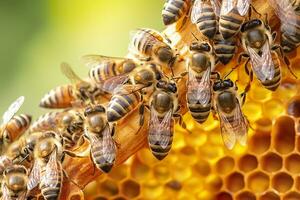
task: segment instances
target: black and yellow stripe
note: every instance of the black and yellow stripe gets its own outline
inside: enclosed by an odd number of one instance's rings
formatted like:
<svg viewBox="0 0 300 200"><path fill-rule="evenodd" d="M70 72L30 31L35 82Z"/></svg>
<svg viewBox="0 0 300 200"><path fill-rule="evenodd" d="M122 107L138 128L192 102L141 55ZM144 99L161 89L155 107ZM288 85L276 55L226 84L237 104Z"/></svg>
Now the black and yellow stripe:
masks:
<svg viewBox="0 0 300 200"><path fill-rule="evenodd" d="M235 53L236 49L236 41L234 37L230 38L225 40L220 33L218 33L215 35L214 42L214 50L217 57L220 62L225 65L228 64L233 57Z"/></svg>
<svg viewBox="0 0 300 200"><path fill-rule="evenodd" d="M9 134L11 142L12 141L13 141L19 137L21 135L29 128L31 121L32 117L30 115L24 114L19 114L21 115L14 116L7 125L6 128L6 130Z"/></svg>
<svg viewBox="0 0 300 200"><path fill-rule="evenodd" d="M187 1L185 0L166 0L164 7L162 11L162 16L163 22L165 25L169 25L174 23L178 21L186 12L188 9Z"/></svg>
<svg viewBox="0 0 300 200"><path fill-rule="evenodd" d="M29 131L31 132L35 132L51 130L55 127L57 117L62 113L59 112L49 112L45 114L40 116L31 126Z"/></svg>
<svg viewBox="0 0 300 200"><path fill-rule="evenodd" d="M226 39L231 38L239 32L240 28L243 23L245 19L245 16L241 16L238 12L237 9L234 9L226 15L222 15L220 16L219 25L219 30L225 40Z"/></svg>
<svg viewBox="0 0 300 200"><path fill-rule="evenodd" d="M217 19L211 4L207 3L203 3L203 8L201 15L197 20L196 24L199 31L205 36L210 39L213 39L217 31Z"/></svg>

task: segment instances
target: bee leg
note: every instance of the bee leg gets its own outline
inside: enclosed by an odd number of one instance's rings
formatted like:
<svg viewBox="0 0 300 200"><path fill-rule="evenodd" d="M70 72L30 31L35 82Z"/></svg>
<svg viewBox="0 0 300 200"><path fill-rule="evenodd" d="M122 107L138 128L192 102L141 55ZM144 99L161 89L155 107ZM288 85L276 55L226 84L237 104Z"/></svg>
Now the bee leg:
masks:
<svg viewBox="0 0 300 200"><path fill-rule="evenodd" d="M115 126L115 125L114 123L111 133L112 138L115 134L115 129L116 131ZM121 144L117 142L117 141L113 139L114 142L118 150L121 146Z"/></svg>
<svg viewBox="0 0 300 200"><path fill-rule="evenodd" d="M224 77L224 79L230 75L233 71L239 67L243 59L243 58L247 58L250 56L246 53L243 53L239 54L237 65L232 68Z"/></svg>
<svg viewBox="0 0 300 200"><path fill-rule="evenodd" d="M92 158L92 151L90 151L90 156L89 157L91 162L93 166L93 173L92 174L94 175L96 171L96 167L94 162Z"/></svg>
<svg viewBox="0 0 300 200"><path fill-rule="evenodd" d="M63 153L64 153L71 157L78 158L86 158L86 156L83 156L67 150L64 150Z"/></svg>
<svg viewBox="0 0 300 200"><path fill-rule="evenodd" d="M218 120L217 113L214 107L212 105L211 110L211 112L214 119L214 120Z"/></svg>
<svg viewBox="0 0 300 200"><path fill-rule="evenodd" d="M182 128L186 129L186 125L182 118L182 115L178 113L174 113L173 116L173 117L177 119L176 122L177 120L179 124Z"/></svg>
<svg viewBox="0 0 300 200"><path fill-rule="evenodd" d="M277 36L277 32L275 30L272 34L272 38L274 42L275 41Z"/></svg>
<svg viewBox="0 0 300 200"><path fill-rule="evenodd" d="M143 128L144 122L144 114L145 108L144 101L139 108L139 117L140 115L139 124L139 128L135 134L138 134L141 129Z"/></svg>
<svg viewBox="0 0 300 200"><path fill-rule="evenodd" d="M80 189L82 190L85 188L83 187L78 184L73 180L72 180L64 169L62 169L63 174L69 181L75 185Z"/></svg>

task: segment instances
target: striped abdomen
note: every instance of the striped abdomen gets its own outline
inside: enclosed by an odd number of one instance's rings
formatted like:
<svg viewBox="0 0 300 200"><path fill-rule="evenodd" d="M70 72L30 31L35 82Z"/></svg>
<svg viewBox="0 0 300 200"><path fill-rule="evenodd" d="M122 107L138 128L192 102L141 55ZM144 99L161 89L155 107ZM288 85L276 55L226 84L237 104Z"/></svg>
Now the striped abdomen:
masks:
<svg viewBox="0 0 300 200"><path fill-rule="evenodd" d="M6 128L6 130L9 134L11 142L13 141L21 135L27 130L30 125L32 117L30 115L24 114L19 114L21 115L14 116L7 125Z"/></svg>
<svg viewBox="0 0 300 200"><path fill-rule="evenodd" d="M53 130L57 124L56 123L57 117L62 113L58 112L49 112L41 116L32 124L30 128L30 132L37 132L42 131Z"/></svg>
<svg viewBox="0 0 300 200"><path fill-rule="evenodd" d="M62 183L62 172L61 165L58 163L59 168L56 174L48 175L47 174L47 179L48 185L45 185L44 181L41 181L39 187L41 189L41 193L43 196L45 200L58 200L60 195ZM42 167L40 176L42 180L46 175L46 166ZM54 186L53 187L49 186L49 184Z"/></svg>
<svg viewBox="0 0 300 200"><path fill-rule="evenodd" d="M123 117L136 107L141 101L141 96L139 92L133 92L129 94L115 94L110 101L107 108L107 120L110 122L116 121L122 118Z"/></svg>
<svg viewBox="0 0 300 200"><path fill-rule="evenodd" d="M236 34L238 33L243 22L244 22L245 16L241 16L236 9L234 9L226 15L222 15L220 16L219 25L219 30L225 40L226 39L233 37Z"/></svg>
<svg viewBox="0 0 300 200"><path fill-rule="evenodd" d="M274 67L275 71L274 78L271 80L261 81L262 85L267 89L272 90L270 91L275 91L278 87L280 85L281 79L281 75L280 62L278 56L276 52L271 52L272 54L272 59L274 63Z"/></svg>
<svg viewBox="0 0 300 200"><path fill-rule="evenodd" d="M112 61L102 62L99 66L94 67L90 69L89 74L90 79L96 83L101 83L105 80L112 77L119 75L118 70L117 72L117 67L116 62Z"/></svg>
<svg viewBox="0 0 300 200"><path fill-rule="evenodd" d="M62 86L59 86L53 89L49 92L41 99L40 103L40 107L47 108L54 108L52 109L61 108L67 108L72 106L72 102L75 100L73 94L73 86L71 85L66 85Z"/></svg>
<svg viewBox="0 0 300 200"><path fill-rule="evenodd" d="M196 24L199 31L204 35L210 39L213 39L217 31L217 20L216 16L212 7L209 3L203 3L203 9L201 15L197 20Z"/></svg>
<svg viewBox="0 0 300 200"><path fill-rule="evenodd" d="M171 149L173 140L173 119L171 122L170 130L168 130L162 131L162 137L165 137L165 141L166 139L168 142L168 146L167 144L166 148L162 148L162 146L157 142L152 142L157 140L156 138L157 136L153 134L149 134L148 139L149 146L152 153L158 160L161 160L165 158L168 154ZM169 136L169 131L170 131L170 135ZM162 120L162 118L159 119ZM165 133L167 134L164 134Z"/></svg>
<svg viewBox="0 0 300 200"><path fill-rule="evenodd" d="M180 19L186 12L188 10L188 6L186 0L166 0L162 13L163 22L165 25L169 25L174 23Z"/></svg>
<svg viewBox="0 0 300 200"><path fill-rule="evenodd" d="M189 103L188 101L188 108L191 114L195 121L199 122L197 123L202 123L206 121L210 113L211 107L211 101L206 105L204 105L204 106L199 103Z"/></svg>
<svg viewBox="0 0 300 200"><path fill-rule="evenodd" d="M214 39L214 45L215 53L221 63L225 65L228 64L233 57L235 53L236 49L236 45L235 38L223 39L221 34L219 33L217 33Z"/></svg>
<svg viewBox="0 0 300 200"><path fill-rule="evenodd" d="M283 48L284 52L288 53L292 51L297 48L300 44L300 15L298 15L294 17L298 18L297 19L297 25L293 26L291 31L287 31L290 29L288 27L284 29L286 29L286 31L282 29L281 44L281 45ZM287 24L282 24L282 26L287 26Z"/></svg>

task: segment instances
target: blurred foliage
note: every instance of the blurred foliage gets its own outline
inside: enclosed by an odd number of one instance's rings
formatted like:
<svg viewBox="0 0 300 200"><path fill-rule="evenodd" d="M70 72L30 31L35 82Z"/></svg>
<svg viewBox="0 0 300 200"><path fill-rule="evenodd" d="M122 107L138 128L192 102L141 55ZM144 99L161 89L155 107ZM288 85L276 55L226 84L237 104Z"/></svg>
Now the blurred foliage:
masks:
<svg viewBox="0 0 300 200"><path fill-rule="evenodd" d="M11 1L0 1L0 24L1 28L0 37L0 61L1 65L0 70L0 110L2 114L11 102L21 95L26 97L25 103L20 112L33 114L35 118L46 111L38 107L39 100L48 91L58 85L70 82L61 74L59 66L62 61L70 63L81 77L86 77L88 70L79 60L82 55L94 53L115 56L126 56L128 43L130 39L129 35L130 31L140 27L147 27L161 30L163 28L160 15L162 6L164 1L160 0L109 0L88 0L84 1L80 0L63 0L41 1L37 0L25 1L9 0Z"/></svg>

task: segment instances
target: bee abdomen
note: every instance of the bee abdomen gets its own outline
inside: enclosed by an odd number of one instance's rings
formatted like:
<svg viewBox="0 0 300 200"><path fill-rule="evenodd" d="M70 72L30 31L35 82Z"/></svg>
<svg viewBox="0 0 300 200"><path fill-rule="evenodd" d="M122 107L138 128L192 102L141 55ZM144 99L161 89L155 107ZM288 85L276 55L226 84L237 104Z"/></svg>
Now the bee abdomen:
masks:
<svg viewBox="0 0 300 200"><path fill-rule="evenodd" d="M67 108L72 106L72 101L73 103L74 99L72 92L73 88L72 85L66 85L62 86L59 86L53 89L44 96L40 102L40 107L47 108L55 108L53 109L60 108Z"/></svg>
<svg viewBox="0 0 300 200"><path fill-rule="evenodd" d="M292 51L297 48L300 44L300 30L298 29L299 34L296 36L292 36L285 32L283 32L282 36L281 45L283 48L284 52L288 53Z"/></svg>
<svg viewBox="0 0 300 200"><path fill-rule="evenodd" d="M169 140L168 146L165 148L163 148L159 145L161 144L150 142L152 141L151 138L152 136L149 135L149 146L153 155L159 160L161 160L165 158L168 154L171 148L173 139L173 136L170 137ZM154 135L153 137L155 137ZM167 137L169 137L168 135Z"/></svg>
<svg viewBox="0 0 300 200"><path fill-rule="evenodd" d="M180 19L183 16L187 9L187 4L185 0L167 0L162 11L162 14L163 22L165 25L169 25L174 23Z"/></svg>
<svg viewBox="0 0 300 200"><path fill-rule="evenodd" d="M134 92L130 94L120 95L114 95L111 100L108 106L107 111L107 120L110 122L116 121L122 118L137 106L141 100L141 97L139 93L138 92Z"/></svg>
<svg viewBox="0 0 300 200"><path fill-rule="evenodd" d="M211 103L210 102L205 106L204 106L200 104L192 104L188 103L188 107L190 112L192 116L198 123L202 123L206 121L209 115L211 107Z"/></svg>
<svg viewBox="0 0 300 200"><path fill-rule="evenodd" d="M205 5L204 9L203 7L203 12L201 16L198 18L197 22L197 26L200 32L207 37L211 39L214 38L215 35L217 30L217 25L216 16L213 9L210 5L206 4Z"/></svg>
<svg viewBox="0 0 300 200"><path fill-rule="evenodd" d="M114 159L113 158L112 162L108 162L105 156L115 158L115 152L105 152L106 155L103 155L102 146L102 144L97 145L92 147L93 148L92 155L94 163L98 169L102 170L103 172L108 173L111 169L112 168L114 163Z"/></svg>
<svg viewBox="0 0 300 200"><path fill-rule="evenodd" d="M223 39L221 35L219 34L217 34L214 41L214 45L215 53L221 63L225 65L226 64L228 64L233 57L235 53L236 49L236 46L234 38L226 39L228 40Z"/></svg>
<svg viewBox="0 0 300 200"><path fill-rule="evenodd" d="M239 30L241 25L244 21L244 16L240 16L236 9L235 9L231 12L227 14L229 15L221 15L219 22L219 30L225 40L226 39L233 37L236 33L237 34Z"/></svg>
<svg viewBox="0 0 300 200"><path fill-rule="evenodd" d="M90 69L89 74L90 79L96 83L101 83L105 80L111 77L118 75L118 73L116 71L116 63L114 62L105 62L107 63L102 63L102 65L100 66L94 67Z"/></svg>
<svg viewBox="0 0 300 200"><path fill-rule="evenodd" d="M60 173L56 173L56 177L54 174L51 176L48 175L47 180L48 184L47 186L46 184L45 186L44 182L43 180L40 184L41 193L43 196L45 200L58 200L60 195L61 190L62 176L61 171L57 171ZM42 175L41 177L45 176L45 169L43 169L41 175ZM55 185L53 187L49 186L48 185Z"/></svg>
<svg viewBox="0 0 300 200"><path fill-rule="evenodd" d="M61 113L57 112L49 112L39 117L31 126L29 131L32 132L44 131L48 130L52 130L56 124L56 120L57 116Z"/></svg>
<svg viewBox="0 0 300 200"><path fill-rule="evenodd" d="M19 135L23 134L28 128L30 125L32 117L29 115L25 114L21 114L17 116L14 116L11 121L7 124L6 129L10 134L12 140L16 139Z"/></svg>

